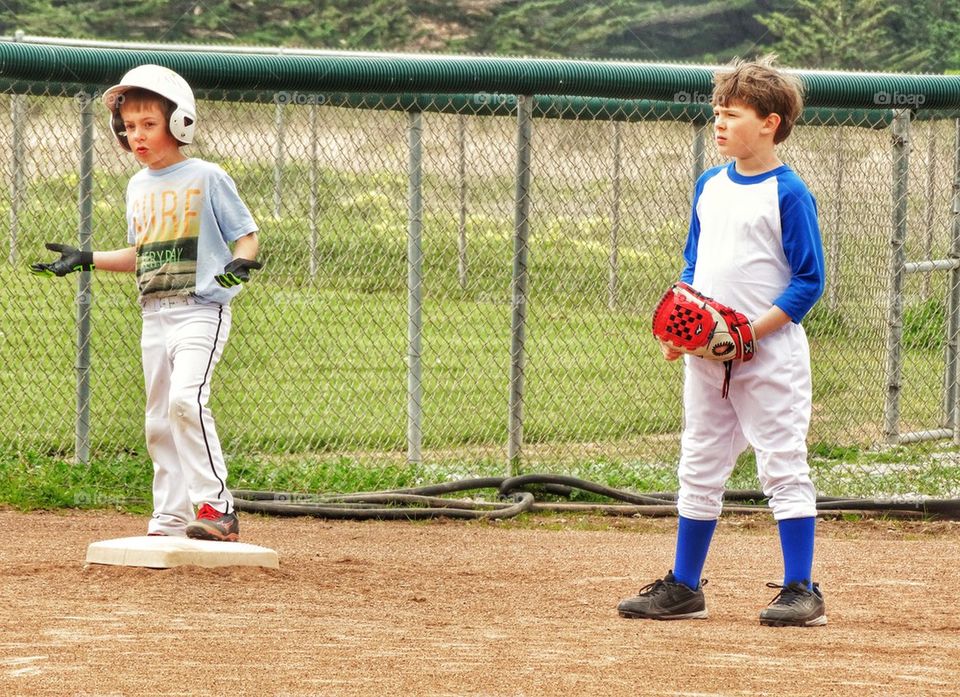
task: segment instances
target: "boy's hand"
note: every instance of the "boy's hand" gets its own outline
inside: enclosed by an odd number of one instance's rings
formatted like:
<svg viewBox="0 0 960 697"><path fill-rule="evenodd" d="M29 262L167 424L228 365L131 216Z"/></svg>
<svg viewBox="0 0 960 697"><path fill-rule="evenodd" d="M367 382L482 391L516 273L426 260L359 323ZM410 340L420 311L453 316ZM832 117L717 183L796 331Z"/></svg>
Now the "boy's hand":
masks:
<svg viewBox="0 0 960 697"><path fill-rule="evenodd" d="M240 258L236 258L226 265L223 272L215 276L215 280L221 287L228 288L236 286L249 281L249 271L262 268L262 264L258 261Z"/></svg>
<svg viewBox="0 0 960 697"><path fill-rule="evenodd" d="M662 341L660 341L660 346L665 360L670 361L676 360L682 356L682 352Z"/></svg>
<svg viewBox="0 0 960 697"><path fill-rule="evenodd" d="M80 250L70 246L57 243L48 243L44 246L49 250L60 253L61 257L53 262L47 263L39 262L31 265L29 270L38 275L63 277L70 273L78 271L90 271L94 270L93 252Z"/></svg>

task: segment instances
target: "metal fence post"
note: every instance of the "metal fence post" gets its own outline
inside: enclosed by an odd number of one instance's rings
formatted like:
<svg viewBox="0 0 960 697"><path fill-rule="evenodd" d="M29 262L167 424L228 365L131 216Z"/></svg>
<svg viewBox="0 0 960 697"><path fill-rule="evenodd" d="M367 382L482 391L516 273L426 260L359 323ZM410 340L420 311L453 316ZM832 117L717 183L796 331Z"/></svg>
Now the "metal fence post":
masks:
<svg viewBox="0 0 960 697"><path fill-rule="evenodd" d="M887 389L885 407L885 435L888 441L894 443L898 441L899 427L901 376L902 371L903 287L905 275L905 243L907 231L908 175L910 144L910 110L895 110L892 124L893 160L892 200L893 206L891 241L890 283L888 315L887 366Z"/></svg>
<svg viewBox="0 0 960 697"><path fill-rule="evenodd" d="M311 278L315 277L318 269L317 251L318 247L317 217L318 207L318 197L317 193L318 175L317 113L319 108L318 104L311 104L310 109L310 142L309 189L309 258L309 274Z"/></svg>
<svg viewBox="0 0 960 697"><path fill-rule="evenodd" d="M75 456L78 463L89 463L90 451L90 352L91 330L92 288L91 271L78 273L77 321ZM92 250L92 198L93 176L94 110L94 94L80 94L81 114L80 155L78 194L79 224L79 247L84 250Z"/></svg>
<svg viewBox="0 0 960 697"><path fill-rule="evenodd" d="M618 268L619 236L621 221L622 157L622 123L618 121L613 121L613 154L611 221L609 262L608 297L608 307L612 310L616 308L618 304L619 276Z"/></svg>
<svg viewBox="0 0 960 697"><path fill-rule="evenodd" d="M275 120L274 124L276 137L274 172L274 189L273 214L274 218L280 218L282 211L282 184L285 155L285 127L286 121L285 116L286 100L278 100L275 109Z"/></svg>
<svg viewBox="0 0 960 697"><path fill-rule="evenodd" d="M410 112L408 117L409 161L408 210L408 372L407 417L407 458L409 463L420 463L422 459L422 367L421 363L422 317L422 273L423 269L422 228L422 118L421 112Z"/></svg>
<svg viewBox="0 0 960 697"><path fill-rule="evenodd" d="M692 153L693 164L692 167L692 175L694 186L705 170L705 141L707 129L711 126L709 123L700 124L694 123L693 128Z"/></svg>
<svg viewBox="0 0 960 697"><path fill-rule="evenodd" d="M947 418L947 427L953 430L953 442L960 445L960 365L960 288L960 269L956 265L949 271L948 285L947 348L945 378L945 411ZM955 122L954 151L954 166L951 237L949 251L949 258L960 263L960 118Z"/></svg>
<svg viewBox="0 0 960 697"><path fill-rule="evenodd" d="M935 190L936 146L936 122L932 121L929 124L926 157L926 186L924 227L925 231L924 242L924 259L932 259L933 251L935 215L934 216L936 194ZM929 300L931 293L931 274L924 275L921 281L922 285L922 300Z"/></svg>
<svg viewBox="0 0 960 697"><path fill-rule="evenodd" d="M834 181L834 198L833 215L831 220L832 228L828 237L827 267L827 307L832 310L836 310L839 306L842 281L840 272L841 264L842 214L843 195L844 155L843 151L844 139L843 127L836 126L836 154L835 163L836 169Z"/></svg>
<svg viewBox="0 0 960 697"><path fill-rule="evenodd" d="M516 178L514 247L512 283L512 316L511 320L510 381L507 458L509 475L517 474L520 462L523 440L523 404L525 349L525 335L527 307L529 221L530 201L532 118L533 96L520 94L518 102L517 153Z"/></svg>
<svg viewBox="0 0 960 697"><path fill-rule="evenodd" d="M10 214L10 234L8 260L11 265L16 264L18 243L19 223L19 211L21 206L24 187L24 172L26 155L24 131L26 124L26 95L12 94L10 103L12 163ZM14 41L19 42L23 40L24 35L23 31L19 30L14 34Z"/></svg>
<svg viewBox="0 0 960 697"><path fill-rule="evenodd" d="M461 289L466 290L468 279L467 239L466 230L467 203L466 162L466 116L461 113L458 117L458 135L459 199L458 246L458 278Z"/></svg>

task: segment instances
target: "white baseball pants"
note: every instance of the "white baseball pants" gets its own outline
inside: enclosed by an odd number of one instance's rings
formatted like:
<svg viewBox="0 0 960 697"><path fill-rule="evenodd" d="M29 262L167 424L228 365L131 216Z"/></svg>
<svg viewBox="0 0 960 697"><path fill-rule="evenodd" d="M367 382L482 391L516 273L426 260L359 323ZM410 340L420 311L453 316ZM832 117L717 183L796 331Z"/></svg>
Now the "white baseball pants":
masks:
<svg viewBox="0 0 960 697"><path fill-rule="evenodd" d="M733 364L728 399L721 399L723 364L692 357L686 358L684 393L685 425L681 441L678 506L679 515L694 519L715 519L720 515L724 488L739 455L750 444L755 450L759 481L777 520L816 516L816 492L809 476L806 442L812 403L809 349L805 333L800 325L790 324L759 341L759 350L752 362Z"/></svg>
<svg viewBox="0 0 960 697"><path fill-rule="evenodd" d="M146 443L154 468L153 491L154 512L147 531L183 536L187 524L195 519L194 508L206 503L224 514L233 511L233 498L226 485L227 471L211 412L207 405L214 368L221 357L231 326L230 306L198 303L191 298L163 298L144 301L141 346L146 392Z"/></svg>

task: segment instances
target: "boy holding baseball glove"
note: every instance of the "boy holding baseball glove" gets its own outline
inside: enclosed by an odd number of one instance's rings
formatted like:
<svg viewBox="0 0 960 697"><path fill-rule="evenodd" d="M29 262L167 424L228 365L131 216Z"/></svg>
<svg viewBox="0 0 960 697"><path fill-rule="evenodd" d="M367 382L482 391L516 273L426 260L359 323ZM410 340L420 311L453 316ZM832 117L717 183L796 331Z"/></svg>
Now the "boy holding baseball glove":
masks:
<svg viewBox="0 0 960 697"><path fill-rule="evenodd" d="M238 194L233 180L217 165L182 155L180 148L193 140L197 115L193 92L181 75L158 65L142 65L127 72L102 98L110 113L110 126L123 149L132 153L143 168L131 178L126 191L127 247L110 251L90 252L59 244L46 246L61 255L55 262L34 264L31 268L37 274L63 276L71 272L99 270L136 273L143 321L141 346L146 388L146 442L154 467L153 490L154 510L147 533L234 542L239 539L239 525L232 496L226 485L227 470L208 402L213 371L222 354L231 326L230 302L252 270L259 268L257 226Z"/></svg>
<svg viewBox="0 0 960 697"><path fill-rule="evenodd" d="M783 584L767 584L780 592L760 614L760 624L775 626L811 626L827 624L824 601L818 585L812 582L816 497L807 462L806 438L811 414L811 373L807 338L800 322L823 293L825 272L816 203L803 181L777 157L776 146L788 137L803 108L800 81L773 68L773 55L753 62L735 61L729 70L717 72L713 97L716 147L733 161L705 172L696 184L681 278L663 298L654 316L654 330L668 362L685 355L684 406L685 424L681 442L678 506L679 521L673 570L618 605L622 617L666 620L707 618L701 575L722 505L723 489L740 453L749 445L755 449L758 475L777 522L784 565Z"/></svg>

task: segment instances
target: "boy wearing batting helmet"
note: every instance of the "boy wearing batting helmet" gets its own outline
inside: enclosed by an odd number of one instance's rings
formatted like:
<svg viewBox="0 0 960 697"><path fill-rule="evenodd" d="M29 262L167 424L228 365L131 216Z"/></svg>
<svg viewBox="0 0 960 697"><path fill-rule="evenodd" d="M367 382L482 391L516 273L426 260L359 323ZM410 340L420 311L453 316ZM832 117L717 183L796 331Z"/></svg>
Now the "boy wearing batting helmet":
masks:
<svg viewBox="0 0 960 697"><path fill-rule="evenodd" d="M118 84L104 92L103 101L110 113L110 126L123 150L131 152L143 168L129 180L126 195L127 247L110 251L89 252L58 244L46 245L61 255L55 262L33 264L34 273L62 276L74 271L135 272L143 319L141 347L146 390L146 443L154 468L153 491L154 512L148 526L148 534L228 541L239 540L239 525L232 496L227 487L227 470L208 402L213 371L223 352L231 326L231 300L249 278L249 271L261 267L255 260L258 250L257 225L239 196L233 180L217 165L182 154L181 147L192 143L198 117L193 92L184 79L170 69L155 65L142 65L127 72Z"/></svg>
<svg viewBox="0 0 960 697"><path fill-rule="evenodd" d="M775 146L786 139L802 110L801 83L773 67L774 55L752 62L737 61L716 75L713 96L715 140L719 151L733 161L705 172L697 181L681 279L699 305L715 304L747 319L750 352L737 352L735 361L698 355L675 343L661 343L666 361L685 355L684 426L679 467L678 526L674 565L670 572L619 604L618 613L626 618L687 619L707 617L701 574L722 504L723 489L739 455L749 444L755 449L758 477L777 521L784 565L783 584L767 584L780 592L760 614L760 624L775 626L813 626L826 624L824 600L817 584L812 582L816 496L808 471L806 439L811 413L811 374L808 343L801 321L823 293L825 274L816 203L803 181L778 158Z"/></svg>

